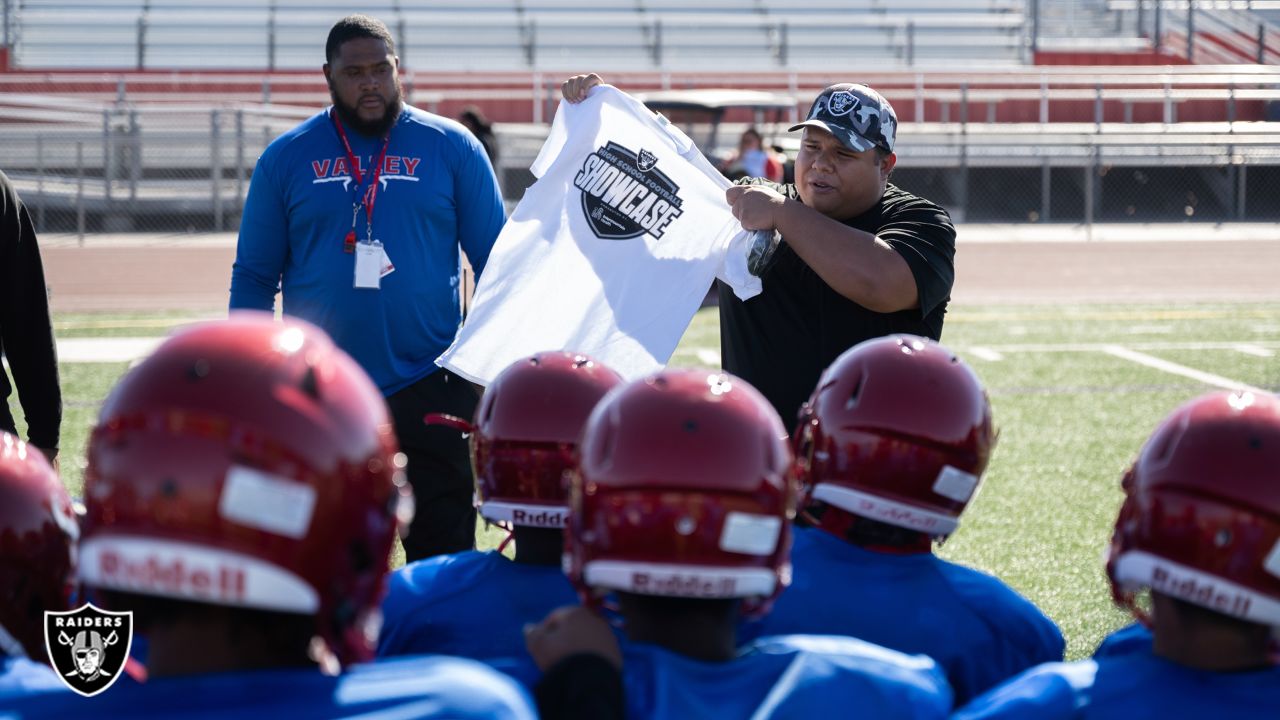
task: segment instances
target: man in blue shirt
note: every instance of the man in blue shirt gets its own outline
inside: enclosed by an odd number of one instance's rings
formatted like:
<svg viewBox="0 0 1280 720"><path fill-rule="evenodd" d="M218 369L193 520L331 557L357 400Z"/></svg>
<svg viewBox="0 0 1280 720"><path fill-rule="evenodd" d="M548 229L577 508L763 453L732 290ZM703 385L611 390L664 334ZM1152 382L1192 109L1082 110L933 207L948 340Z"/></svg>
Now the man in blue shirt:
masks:
<svg viewBox="0 0 1280 720"><path fill-rule="evenodd" d="M285 313L319 325L366 370L388 400L420 509L404 547L409 560L473 548L476 517L471 502L471 477L465 442L445 428L426 428L420 420L428 411L471 417L478 396L469 383L437 367L434 361L452 341L460 321L460 247L479 276L505 218L495 176L478 141L458 123L404 104L393 38L382 22L355 14L339 21L329 33L324 70L334 104L273 141L260 157L247 195L231 282L230 308L271 310L279 287Z"/></svg>
<svg viewBox="0 0 1280 720"><path fill-rule="evenodd" d="M574 590L560 569L567 501L564 477L571 470L581 431L598 400L623 380L615 372L582 355L565 352L546 352L516 362L498 374L483 395L473 424L461 424L469 433L475 464L478 510L486 520L510 525L516 545L513 561L496 551L458 553L412 562L392 574L383 607L383 624L378 646L378 656L412 653L442 653L486 660L524 655L523 626L543 619L553 609L576 601Z"/></svg>
<svg viewBox="0 0 1280 720"><path fill-rule="evenodd" d="M513 681L473 661L442 656L359 665L371 657L389 555L397 530L410 519L411 493L396 462L396 443L383 399L359 366L315 327L294 319L278 324L266 313L237 313L230 319L192 327L174 335L120 381L106 400L88 445L85 481L86 510L79 547L80 579L97 604L112 612L131 612L137 630L148 638L146 683L118 683L87 699L66 691L26 695L6 704L18 717L123 716L332 717L382 713L403 718L531 718L526 694ZM127 647L127 632L103 644Z"/></svg>
<svg viewBox="0 0 1280 720"><path fill-rule="evenodd" d="M989 402L976 374L949 350L926 338L902 335L868 340L846 351L827 369L802 412L796 439L799 472L806 488L812 525L795 530L793 583L768 616L743 628L749 637L791 633L830 633L852 636L904 652L930 655L945 669L959 703L1033 665L1063 658L1064 642L1060 631L1039 609L995 577L938 558L932 551L933 540L949 536L977 487L995 441Z"/></svg>
<svg viewBox="0 0 1280 720"><path fill-rule="evenodd" d="M1040 665L979 697L956 714L957 720L996 718L1033 718L1037 720L1152 718L1229 718L1236 720L1275 718L1280 707L1280 666L1275 665L1273 633L1280 624L1280 400L1275 395L1244 392L1213 392L1179 407L1158 427L1121 483L1126 497L1116 522L1106 566L1114 598L1150 631L1127 628L1114 634L1091 660ZM1140 607L1134 597L1149 589L1150 608Z"/></svg>
<svg viewBox="0 0 1280 720"><path fill-rule="evenodd" d="M75 580L75 543L79 532L72 503L56 473L39 450L7 432L0 431L0 702L7 696L42 689L60 689L62 685L50 667L44 639L44 611L68 611Z"/></svg>
<svg viewBox="0 0 1280 720"><path fill-rule="evenodd" d="M858 716L872 718L942 718L949 712L952 695L934 661L922 656L909 656L851 638L807 636L769 638L739 648L735 630L740 613L763 613L787 582L790 529L795 493L781 419L765 398L739 377L707 371L670 370L627 384L605 396L587 423L580 450L580 465L572 480L564 567L589 606L599 605L605 593L615 593L628 642L620 652L608 628L582 610L558 610L527 634L529 650L551 685L557 677L604 670L594 689L579 682L566 703L548 702L548 684L540 685L540 707L549 715L576 702L606 716L617 712L596 699L620 701L617 680L609 687L610 668L621 667L621 691L629 718L733 718ZM594 671L575 657L584 651L599 659ZM571 634L583 642L561 642Z"/></svg>

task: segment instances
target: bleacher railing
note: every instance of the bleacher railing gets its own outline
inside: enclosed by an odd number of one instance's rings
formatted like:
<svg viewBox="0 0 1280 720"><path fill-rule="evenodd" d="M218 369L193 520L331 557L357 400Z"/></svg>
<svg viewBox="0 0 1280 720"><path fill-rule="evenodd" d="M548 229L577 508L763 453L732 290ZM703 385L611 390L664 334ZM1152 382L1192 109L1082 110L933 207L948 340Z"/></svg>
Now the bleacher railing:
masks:
<svg viewBox="0 0 1280 720"><path fill-rule="evenodd" d="M1063 222L1280 219L1280 67L1089 68L1046 67L1022 72L874 73L859 78L880 89L896 105L901 121L897 179L905 186L935 197L960 220ZM0 75L0 118L5 140L4 162L43 229L76 232L143 230L235 230L256 158L271 140L329 102L323 81L309 75L243 75L175 77L146 74L115 75ZM560 77L533 73L525 77L411 74L404 79L412 103L448 116L465 104L478 103L496 117L501 156L498 174L509 202L517 200L532 180L528 167L540 147L557 103ZM794 112L766 130L769 139L794 151L795 137L784 132L823 86L846 78L814 74L685 75L644 73L612 75L606 79L629 91L712 86L783 90L799 99ZM729 116L718 136L730 144L752 118L745 112Z"/></svg>

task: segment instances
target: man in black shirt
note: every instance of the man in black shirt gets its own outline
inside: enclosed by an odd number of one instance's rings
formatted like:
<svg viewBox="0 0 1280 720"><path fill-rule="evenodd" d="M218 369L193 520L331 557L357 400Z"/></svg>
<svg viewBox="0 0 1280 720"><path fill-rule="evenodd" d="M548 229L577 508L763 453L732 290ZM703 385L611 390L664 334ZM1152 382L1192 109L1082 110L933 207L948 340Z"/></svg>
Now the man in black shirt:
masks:
<svg viewBox="0 0 1280 720"><path fill-rule="evenodd" d="M0 352L7 358L28 427L27 437L30 445L40 449L52 464L57 459L62 408L56 352L41 260L32 221L7 176L0 172ZM15 423L6 401L12 391L7 374L0 368L0 430L16 434Z"/></svg>
<svg viewBox="0 0 1280 720"><path fill-rule="evenodd" d="M793 184L779 184L760 178L745 178L725 192L735 215L746 229L776 229L784 240L762 272L763 293L743 302L721 283L719 290L722 367L758 388L779 413L790 432L795 428L798 410L817 384L820 373L845 350L865 340L894 333L907 333L939 340L954 277L955 230L945 209L887 183L898 156L893 152L898 120L892 106L879 93L863 85L844 83L828 87L816 98L805 121L790 129L804 131ZM585 99L588 89L604 81L595 73L568 78L561 92L570 103Z"/></svg>
<svg viewBox="0 0 1280 720"><path fill-rule="evenodd" d="M794 429L799 408L814 388L823 369L847 348L868 339L899 332L939 339L954 277L955 230L945 209L887 183L898 156L893 152L898 119L889 102L865 85L843 83L828 87L816 98L805 121L791 128L805 132L795 164L795 183L784 185L749 177L726 191L734 213L746 229L777 229L784 241L763 273L763 293L745 302L721 285L719 299L723 367L757 387L775 407L790 430Z"/></svg>

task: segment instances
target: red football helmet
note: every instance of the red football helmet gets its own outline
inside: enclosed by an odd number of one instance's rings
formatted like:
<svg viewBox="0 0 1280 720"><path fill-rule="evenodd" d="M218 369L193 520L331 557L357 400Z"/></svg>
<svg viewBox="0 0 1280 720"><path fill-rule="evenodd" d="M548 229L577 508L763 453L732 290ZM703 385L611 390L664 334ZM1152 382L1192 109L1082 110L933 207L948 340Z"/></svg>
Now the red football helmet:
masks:
<svg viewBox="0 0 1280 720"><path fill-rule="evenodd" d="M69 609L75 581L75 544L79 533L73 505L59 478L40 451L8 433L0 432L0 654L16 657L25 656L48 663L44 638L44 611L64 611Z"/></svg>
<svg viewBox="0 0 1280 720"><path fill-rule="evenodd" d="M593 601L597 592L619 590L640 594L705 598L747 598L758 612L790 582L790 521L794 515L795 494L783 424L769 403L746 382L729 374L691 370L668 370L616 388L596 406L583 433L579 469L573 475L564 569L586 601Z"/></svg>
<svg viewBox="0 0 1280 720"><path fill-rule="evenodd" d="M247 312L177 332L119 382L107 399L89 441L85 485L87 508L81 552L81 579L88 586L215 604L316 616L318 634L343 663L370 657L389 554L395 535L413 511L385 401L362 369L318 328L293 319L278 324L266 313Z"/></svg>
<svg viewBox="0 0 1280 720"><path fill-rule="evenodd" d="M1122 481L1126 497L1117 520L1107 561L1107 571L1116 603L1146 620L1135 604L1134 594L1145 587L1227 615L1265 625L1280 626L1280 398L1269 394L1224 391L1204 395L1178 408L1159 425Z"/></svg>
<svg viewBox="0 0 1280 720"><path fill-rule="evenodd" d="M957 529L959 517L976 492L995 442L989 399L971 368L942 345L922 337L899 335L868 340L842 353L822 375L816 389L802 409L795 436L797 468L809 502L822 501L852 514L943 538Z"/></svg>
<svg viewBox="0 0 1280 720"><path fill-rule="evenodd" d="M477 409L470 443L476 480L476 497L480 514L488 520L528 526L562 528L567 514L567 492L565 475L573 466L575 452L586 421L597 402L623 379L618 374L583 355L566 352L545 352L520 360L505 369L488 385Z"/></svg>

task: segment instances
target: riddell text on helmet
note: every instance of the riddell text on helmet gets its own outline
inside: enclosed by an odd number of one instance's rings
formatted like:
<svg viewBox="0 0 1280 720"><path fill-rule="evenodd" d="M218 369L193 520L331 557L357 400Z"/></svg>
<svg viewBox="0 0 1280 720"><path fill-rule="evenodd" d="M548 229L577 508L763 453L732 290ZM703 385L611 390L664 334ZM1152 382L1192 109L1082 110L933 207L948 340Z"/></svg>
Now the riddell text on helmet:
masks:
<svg viewBox="0 0 1280 720"><path fill-rule="evenodd" d="M166 563L155 557L147 558L145 562L134 562L128 557L109 551L104 551L100 557L102 580L114 587L136 587L186 597L198 597L223 600L242 600L246 593L246 576L244 570L221 566L215 570L199 568L191 568L179 558Z"/></svg>
<svg viewBox="0 0 1280 720"><path fill-rule="evenodd" d="M645 572L633 572L631 578L631 591L643 594L684 597L721 598L736 596L736 580L732 578L705 579L694 575L677 576L673 575L655 576Z"/></svg>
<svg viewBox="0 0 1280 720"><path fill-rule="evenodd" d="M925 532L937 530L939 524L936 519L927 515L914 512L907 508L868 500L860 500L858 513L871 518Z"/></svg>
<svg viewBox="0 0 1280 720"><path fill-rule="evenodd" d="M1232 616L1247 617L1251 604L1251 599L1243 594L1223 590L1210 582L1201 582L1191 576L1180 576L1165 567L1157 566L1152 569L1151 589L1171 595Z"/></svg>
<svg viewBox="0 0 1280 720"><path fill-rule="evenodd" d="M531 512L517 508L512 510L511 522L515 524L527 526L549 528L563 528L565 523L566 510L550 510L538 512Z"/></svg>

